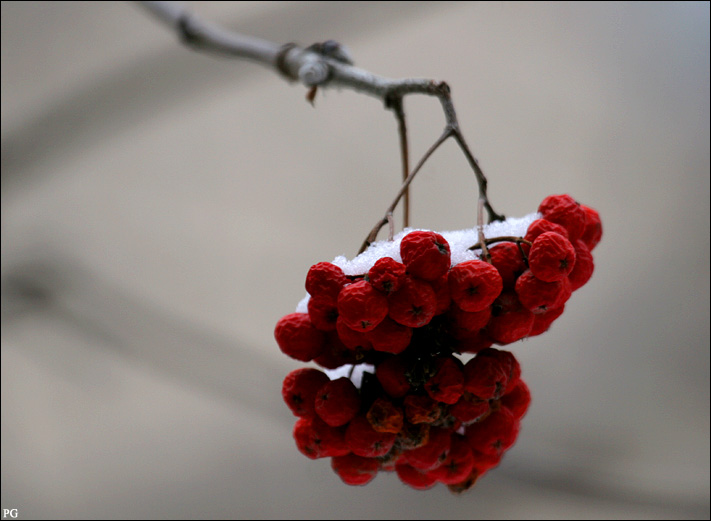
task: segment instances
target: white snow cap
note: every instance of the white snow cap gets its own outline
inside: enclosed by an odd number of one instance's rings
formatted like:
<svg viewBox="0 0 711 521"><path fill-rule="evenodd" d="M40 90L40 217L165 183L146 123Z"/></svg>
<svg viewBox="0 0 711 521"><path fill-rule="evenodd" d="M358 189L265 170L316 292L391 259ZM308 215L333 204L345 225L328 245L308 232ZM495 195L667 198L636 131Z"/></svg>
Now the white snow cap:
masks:
<svg viewBox="0 0 711 521"><path fill-rule="evenodd" d="M407 228L394 237L392 241L385 240L372 243L365 251L351 260L342 255L337 257L331 262L340 267L346 275L362 275L368 272L377 260L384 257L390 257L401 263L400 244L403 237L412 231L425 230L419 229ZM466 261L480 258L481 250L469 250L470 247L479 242L478 230L476 227L471 229L451 231L437 232L443 236L450 246L452 266ZM483 226L483 231L485 238L508 236L524 237L531 222L541 218L540 213L533 213L520 218L509 218L504 221L496 221ZM308 313L307 305L309 298L308 294L297 305L296 312Z"/></svg>

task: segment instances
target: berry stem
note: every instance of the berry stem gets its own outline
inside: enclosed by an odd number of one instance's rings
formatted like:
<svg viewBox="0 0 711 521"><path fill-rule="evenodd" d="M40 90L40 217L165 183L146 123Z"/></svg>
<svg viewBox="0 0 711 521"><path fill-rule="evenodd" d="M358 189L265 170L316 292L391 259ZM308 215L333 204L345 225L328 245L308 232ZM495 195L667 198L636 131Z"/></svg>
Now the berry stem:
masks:
<svg viewBox="0 0 711 521"><path fill-rule="evenodd" d="M316 87L348 88L378 98L384 102L386 108L394 110L398 122L403 170L403 184L393 203L385 214L392 213L397 202L405 195L405 227L409 226L409 184L426 159L449 137L454 137L476 175L479 188L479 194L487 211L489 221L504 220L504 216L495 212L488 199L487 190L487 179L462 134L451 97L451 91L446 83L429 79L411 78L395 80L376 75L368 71L355 67L345 47L332 40L303 48L291 42L283 45L231 31L197 17L179 3L169 2L145 1L139 3L163 23L178 34L182 43L194 50L237 58L249 59L268 67L280 74L289 81L299 82L309 89L308 100L313 104ZM440 100L446 120L445 130L413 171L409 173L407 136L402 99L411 93L436 97ZM378 230L388 222L383 217L369 235L360 251L374 241Z"/></svg>
<svg viewBox="0 0 711 521"><path fill-rule="evenodd" d="M375 241L378 233L383 226L388 223L388 215L392 215L393 211L416 175L427 160L445 140L452 135L452 131L448 126L443 133L427 151L420 160L414 169L405 180L393 201L386 211L385 216L377 223L363 243L358 253L362 253L370 244Z"/></svg>
<svg viewBox="0 0 711 521"><path fill-rule="evenodd" d="M491 263L491 257L488 250L486 241L483 230L483 209L485 202L484 197L480 196L478 200L477 211L477 222L479 243L481 247L482 252L481 257L485 262Z"/></svg>
<svg viewBox="0 0 711 521"><path fill-rule="evenodd" d="M386 106L390 107L395 114L398 124L398 130L400 145L402 172L402 182L405 182L410 171L409 166L409 150L407 128L402 96L394 96L386 101ZM407 228L409 225L410 206L409 185L404 192L403 201L403 228Z"/></svg>

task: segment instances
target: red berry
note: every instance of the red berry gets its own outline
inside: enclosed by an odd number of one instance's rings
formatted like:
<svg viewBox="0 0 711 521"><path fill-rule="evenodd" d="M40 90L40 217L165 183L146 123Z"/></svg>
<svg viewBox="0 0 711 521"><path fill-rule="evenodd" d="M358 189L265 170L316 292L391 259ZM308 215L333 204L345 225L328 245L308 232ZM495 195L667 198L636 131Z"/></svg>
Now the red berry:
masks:
<svg viewBox="0 0 711 521"><path fill-rule="evenodd" d="M451 437L450 450L441 465L428 472L428 475L445 484L454 484L459 482L466 478L471 472L474 466L474 454L463 436L454 433Z"/></svg>
<svg viewBox="0 0 711 521"><path fill-rule="evenodd" d="M592 276L594 269L594 262L593 257L585 243L581 240L577 240L574 244L576 255L576 260L574 268L568 276L568 278L571 284L571 290L574 291L586 284Z"/></svg>
<svg viewBox="0 0 711 521"><path fill-rule="evenodd" d="M417 490L425 490L431 488L436 484L437 480L426 472L415 468L404 462L396 464L396 471L398 476L402 482Z"/></svg>
<svg viewBox="0 0 711 521"><path fill-rule="evenodd" d="M464 368L464 389L478 398L482 400L486 400L499 398L506 388L508 384L508 380L509 376L500 361L493 357L479 355L468 361Z"/></svg>
<svg viewBox="0 0 711 521"><path fill-rule="evenodd" d="M533 326L528 336L536 336L541 334L548 330L553 322L563 313L565 307L564 305L557 308L548 309L544 314L536 314L535 317Z"/></svg>
<svg viewBox="0 0 711 521"><path fill-rule="evenodd" d="M576 240L581 237L585 229L586 215L581 205L568 195L552 195L545 198L539 206L538 211L544 219L563 226L568 232L568 238L572 241Z"/></svg>
<svg viewBox="0 0 711 521"><path fill-rule="evenodd" d="M370 482L377 474L380 464L376 459L363 457L353 454L349 454L332 458L331 464L333 469L346 484L351 485L364 485Z"/></svg>
<svg viewBox="0 0 711 521"><path fill-rule="evenodd" d="M554 232L545 232L536 238L531 248L529 256L529 266L534 275L539 279L546 282L554 282L562 279L568 276L574 268L576 258L574 246L564 237Z"/></svg>
<svg viewBox="0 0 711 521"><path fill-rule="evenodd" d="M450 307L451 303L451 299L448 282L448 273L440 278L430 283L435 293L436 305L435 316L445 313Z"/></svg>
<svg viewBox="0 0 711 521"><path fill-rule="evenodd" d="M460 368L453 358L441 358L437 359L436 372L424 385L426 391L432 399L448 404L453 404L458 401L463 391L464 377Z"/></svg>
<svg viewBox="0 0 711 521"><path fill-rule="evenodd" d="M529 389L523 380L519 380L515 387L509 392L501 398L501 405L507 408L513 415L516 420L520 420L526 413L530 404L531 398Z"/></svg>
<svg viewBox="0 0 711 521"><path fill-rule="evenodd" d="M415 231L406 235L401 242L400 253L409 274L424 280L433 281L443 276L450 269L450 251L449 244L440 234L430 231Z"/></svg>
<svg viewBox="0 0 711 521"><path fill-rule="evenodd" d="M311 297L307 303L308 314L313 325L318 329L324 331L331 331L336 329L336 323L338 316L338 312L335 301L328 297Z"/></svg>
<svg viewBox="0 0 711 521"><path fill-rule="evenodd" d="M508 382L502 394L510 392L520 379L521 375L521 369L519 363L511 352L492 348L488 348L480 352L478 356L483 357L492 357L498 360L506 374Z"/></svg>
<svg viewBox="0 0 711 521"><path fill-rule="evenodd" d="M367 278L371 285L378 290L388 294L392 293L399 289L406 275L406 269L404 265L389 257L384 257L377 260L368 272Z"/></svg>
<svg viewBox="0 0 711 521"><path fill-rule="evenodd" d="M462 310L456 305L452 305L449 310L448 315L450 322L450 329L454 337L458 339L467 339L487 325L491 316L491 308L489 307L477 312L467 312Z"/></svg>
<svg viewBox="0 0 711 521"><path fill-rule="evenodd" d="M407 368L405 364L404 359L398 356L394 356L388 358L376 367L376 376L381 385L386 393L393 398L401 398L405 396L410 389L410 385L405 374Z"/></svg>
<svg viewBox="0 0 711 521"><path fill-rule="evenodd" d="M602 236L602 227L600 217L597 211L584 205L580 205L585 213L585 227L581 239L586 245L591 252L600 241Z"/></svg>
<svg viewBox="0 0 711 521"><path fill-rule="evenodd" d="M414 328L421 327L429 323L435 314L437 303L435 293L430 284L426 282L409 277L407 277L398 291L389 296L388 301L390 318L402 325Z"/></svg>
<svg viewBox="0 0 711 521"><path fill-rule="evenodd" d="M328 262L321 262L314 265L310 268L306 278L305 286L308 293L313 297L322 297L335 301L342 288L348 281L340 267Z"/></svg>
<svg viewBox="0 0 711 521"><path fill-rule="evenodd" d="M335 380L328 382L317 391L315 401L315 410L319 417L327 424L332 427L338 427L346 424L352 420L359 411L361 402L358 390L351 381L347 377L342 377Z"/></svg>
<svg viewBox="0 0 711 521"><path fill-rule="evenodd" d="M345 435L345 439L351 451L355 454L365 457L376 457L383 456L388 453L393 446L397 437L396 434L379 432L372 427L365 415L358 415L348 425Z"/></svg>
<svg viewBox="0 0 711 521"><path fill-rule="evenodd" d="M366 417L373 429L379 432L398 434L402 428L404 418L402 410L394 405L390 400L380 397L373 402L367 413Z"/></svg>
<svg viewBox="0 0 711 521"><path fill-rule="evenodd" d="M388 317L385 317L375 329L366 333L366 337L370 342L374 350L396 354L400 353L406 349L410 343L412 336L412 329L396 322Z"/></svg>
<svg viewBox="0 0 711 521"><path fill-rule="evenodd" d="M336 329L339 338L347 348L355 350L367 350L372 349L372 345L367 338L365 333L351 329L343 320L339 315L336 324Z"/></svg>
<svg viewBox="0 0 711 521"><path fill-rule="evenodd" d="M452 350L462 353L477 353L484 349L489 348L493 343L493 342L486 332L486 328L468 335L461 335L456 338L457 341Z"/></svg>
<svg viewBox="0 0 711 521"><path fill-rule="evenodd" d="M512 242L505 242L492 247L488 250L491 257L491 263L498 271L502 279L503 289L513 289L516 280L527 268L522 255L521 250L517 244ZM524 251L527 251L528 245L523 244Z"/></svg>
<svg viewBox="0 0 711 521"><path fill-rule="evenodd" d="M568 239L568 232L563 226L544 219L539 219L532 222L529 226L524 239L532 243L540 234L548 232L554 232L559 234Z"/></svg>
<svg viewBox="0 0 711 521"><path fill-rule="evenodd" d="M339 316L347 326L357 331L366 332L375 328L388 314L388 306L387 297L375 289L366 280L361 280L343 288L338 296L337 304Z"/></svg>
<svg viewBox="0 0 711 521"><path fill-rule="evenodd" d="M301 417L313 417L315 413L314 407L316 394L319 389L329 381L328 376L320 370L313 368L301 368L292 371L285 377L282 387L282 395L285 402L292 411L294 415Z"/></svg>
<svg viewBox="0 0 711 521"><path fill-rule="evenodd" d="M451 440L450 432L448 429L433 427L430 430L428 443L418 448L410 450L404 452L402 458L404 462L418 469L425 470L430 470L440 465L446 458L450 448Z"/></svg>
<svg viewBox="0 0 711 521"><path fill-rule="evenodd" d="M329 426L316 416L312 418L300 418L294 426L293 435L300 452L312 459L327 457L340 456L348 454L350 450L345 441L343 430L335 428Z"/></svg>
<svg viewBox="0 0 711 521"><path fill-rule="evenodd" d="M325 336L323 332L315 328L311 322L307 313L292 313L281 318L276 325L274 334L278 345L283 353L295 359L306 362L311 360L319 355L323 351L325 342Z"/></svg>
<svg viewBox="0 0 711 521"><path fill-rule="evenodd" d="M497 455L502 453L513 445L518 434L519 424L509 410L505 408L501 408L487 416L483 421L469 425L466 430L465 434L470 447L475 451L487 454Z"/></svg>
<svg viewBox="0 0 711 521"><path fill-rule="evenodd" d="M472 312L480 311L491 305L501 292L503 287L502 279L497 269L492 265L480 260L471 260L456 265L450 271L448 280L451 298L462 310Z"/></svg>
<svg viewBox="0 0 711 521"><path fill-rule="evenodd" d="M323 352L312 361L327 369L335 369L346 364L353 364L365 362L366 350L362 349L353 349L346 347L335 332L327 332L327 340Z"/></svg>
<svg viewBox="0 0 711 521"><path fill-rule="evenodd" d="M485 415L489 413L490 409L489 401L480 399L472 394L465 391L460 398L458 402L453 405L449 410L449 414L453 416L460 421L463 425L467 425L476 421L480 421Z"/></svg>
<svg viewBox="0 0 711 521"><path fill-rule="evenodd" d="M545 282L539 279L529 270L520 276L516 283L515 289L518 296L519 300L524 307L534 313L538 314L545 313L547 310L559 307L565 303L570 296L571 291L567 279L563 279L552 282Z"/></svg>
<svg viewBox="0 0 711 521"><path fill-rule="evenodd" d="M505 292L497 299L492 306L492 316L485 329L487 335L493 341L502 345L508 344L524 338L529 335L533 325L535 315L530 311L522 306L515 293Z"/></svg>

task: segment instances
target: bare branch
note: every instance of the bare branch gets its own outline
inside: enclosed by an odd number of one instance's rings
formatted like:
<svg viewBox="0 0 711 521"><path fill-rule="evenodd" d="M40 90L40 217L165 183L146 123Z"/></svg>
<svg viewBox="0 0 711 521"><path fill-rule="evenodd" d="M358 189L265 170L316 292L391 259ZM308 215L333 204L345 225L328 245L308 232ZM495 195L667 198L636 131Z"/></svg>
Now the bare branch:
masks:
<svg viewBox="0 0 711 521"><path fill-rule="evenodd" d="M204 21L191 13L183 6L173 2L145 1L138 2L178 34L184 44L196 50L252 60L276 71L291 81L298 81L309 89L308 99L312 101L317 87L348 88L380 99L386 108L394 111L398 122L403 170L403 184L394 202L364 242L364 248L375 240L378 232L391 218L395 206L405 194L404 222L407 227L409 219L409 185L422 165L445 139L454 137L467 159L477 178L480 198L488 214L488 220L503 220L504 216L494 211L487 197L487 180L462 135L451 98L450 89L446 83L429 79L405 79L395 80L383 77L353 66L349 55L341 45L331 40L304 48L292 43L282 45L226 30L217 25ZM402 103L404 95L415 94L432 96L440 99L445 117L445 128L441 136L427 152L415 169L409 175L407 134Z"/></svg>

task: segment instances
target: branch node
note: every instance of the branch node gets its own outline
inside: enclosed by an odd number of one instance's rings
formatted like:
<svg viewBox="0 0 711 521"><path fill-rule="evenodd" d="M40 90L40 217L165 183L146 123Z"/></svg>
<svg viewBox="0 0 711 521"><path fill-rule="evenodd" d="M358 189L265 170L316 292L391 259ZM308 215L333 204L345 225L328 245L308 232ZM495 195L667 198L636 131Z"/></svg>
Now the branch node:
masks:
<svg viewBox="0 0 711 521"><path fill-rule="evenodd" d="M294 76L291 72L286 63L286 58L289 52L293 49L299 47L294 43L289 43L283 44L277 53L275 59L275 66L279 73L283 76L290 81L297 81L298 77Z"/></svg>

